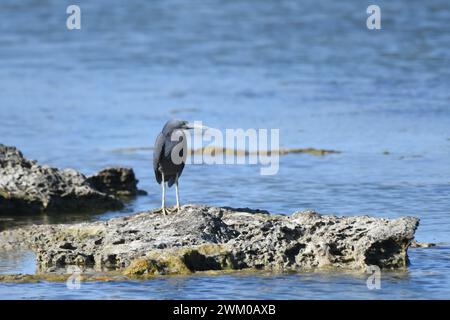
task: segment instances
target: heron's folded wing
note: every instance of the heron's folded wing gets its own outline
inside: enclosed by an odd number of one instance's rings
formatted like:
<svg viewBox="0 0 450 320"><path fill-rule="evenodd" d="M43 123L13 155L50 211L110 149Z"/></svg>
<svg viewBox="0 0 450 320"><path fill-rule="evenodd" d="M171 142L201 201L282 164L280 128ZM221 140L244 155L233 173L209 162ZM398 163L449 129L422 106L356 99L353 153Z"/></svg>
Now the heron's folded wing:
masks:
<svg viewBox="0 0 450 320"><path fill-rule="evenodd" d="M161 183L162 179L161 173L159 172L158 168L161 157L163 155L164 151L164 144L165 140L164 136L161 132L157 137L155 143L153 153L153 168L155 173L155 177L158 183Z"/></svg>

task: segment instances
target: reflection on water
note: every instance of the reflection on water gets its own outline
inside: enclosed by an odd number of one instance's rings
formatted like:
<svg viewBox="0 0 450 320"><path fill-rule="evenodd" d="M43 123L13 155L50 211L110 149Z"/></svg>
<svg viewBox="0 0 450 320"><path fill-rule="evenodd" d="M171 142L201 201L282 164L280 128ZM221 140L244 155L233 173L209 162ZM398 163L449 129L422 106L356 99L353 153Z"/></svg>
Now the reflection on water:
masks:
<svg viewBox="0 0 450 320"><path fill-rule="evenodd" d="M18 216L4 215L0 216L0 230L4 230L33 224L45 224L68 223L72 223L81 222L92 219L92 215L73 214L65 215L61 215L55 214L51 215L45 214L39 214L35 215Z"/></svg>
<svg viewBox="0 0 450 320"><path fill-rule="evenodd" d="M32 215L0 215L0 231L13 228L21 227L33 224L71 224L90 221L109 219L111 217L129 215L134 213L134 202L127 202L122 210L114 212L109 212L100 214L68 213L60 214L56 213L48 214L43 213Z"/></svg>
<svg viewBox="0 0 450 320"><path fill-rule="evenodd" d="M64 291L64 284L5 285L0 287L0 298L12 293L16 297L116 298L159 297L249 297L261 293L272 297L337 298L348 296L356 298L449 297L448 254L450 215L450 167L449 98L450 70L445 67L450 60L450 2L443 0L417 1L378 1L383 12L382 30L373 32L365 29L366 5L358 1L296 0L236 1L206 0L193 3L180 0L156 1L77 1L82 10L82 31L65 30L65 7L59 0L48 0L37 6L34 1L3 0L0 4L0 143L17 146L26 156L57 167L73 167L89 175L105 166L122 165L134 168L142 188L150 193L131 201L124 210L97 215L41 215L30 217L0 217L0 229L35 223L68 223L109 218L159 206L160 190L153 177L150 147L164 122L171 117L202 121L205 125L218 128L280 128L281 147L310 147L339 150L343 153L320 157L292 154L280 158L280 172L274 176L260 176L258 166L190 166L185 169L180 184L182 202L257 208L282 213L311 208L320 212L344 215L367 214L391 218L406 215L420 216L417 240L444 243L441 249L411 250L411 267L407 278L388 277L381 292L368 292L362 280L348 275L292 275L240 278L230 276L185 278L178 287L169 280L138 283L86 284L81 291ZM31 270L31 259L1 255L0 272ZM174 203L174 193L170 190L167 201ZM116 152L137 147L133 152Z"/></svg>
<svg viewBox="0 0 450 320"><path fill-rule="evenodd" d="M29 251L25 251L9 250L7 251L0 251L0 274L12 274L16 273L29 274L33 274L36 272L35 255Z"/></svg>
<svg viewBox="0 0 450 320"><path fill-rule="evenodd" d="M52 283L44 282L32 284L3 284L0 288L0 295L5 298L12 299L16 298L39 299L68 299L80 297L87 299L322 299L326 297L332 299L408 299L439 298L448 297L450 290L442 281L449 281L450 268L449 266L450 248L439 248L442 254L447 256L446 267L438 263L433 266L432 259L434 255L432 250L415 249L411 251L411 258L423 260L428 272L412 264L408 271L387 271L382 273L381 280L381 288L377 290L369 290L366 283L368 275L362 273L340 272L307 272L292 274L271 274L257 273L253 275L242 275L238 274L211 276L200 275L186 276L163 277L145 281L83 282L78 290L68 289L65 283Z"/></svg>

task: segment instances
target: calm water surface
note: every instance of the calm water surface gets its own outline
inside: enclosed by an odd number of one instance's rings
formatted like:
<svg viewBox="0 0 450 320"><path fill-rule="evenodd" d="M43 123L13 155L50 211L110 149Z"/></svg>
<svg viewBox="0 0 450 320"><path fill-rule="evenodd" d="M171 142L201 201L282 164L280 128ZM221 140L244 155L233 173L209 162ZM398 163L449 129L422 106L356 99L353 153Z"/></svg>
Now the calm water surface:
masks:
<svg viewBox="0 0 450 320"><path fill-rule="evenodd" d="M381 290L368 291L364 275L311 273L291 275L237 275L180 277L141 282L86 283L78 290L68 290L64 283L0 284L0 298L93 298L277 298L361 298L450 298L450 4L447 0L415 1L377 1L382 9L382 31L369 31L365 26L367 1L209 1L78 1L82 11L82 31L68 31L65 27L65 10L70 1L23 1L3 0L0 6L0 143L18 146L27 157L58 167L72 167L89 175L106 166L118 165L134 167L141 186L150 195L131 201L124 210L97 215L16 217L0 216L0 229L33 223L61 223L105 219L159 206L160 190L153 177L150 151L129 149L151 146L163 123L171 117L203 121L207 126L219 128L280 128L280 144L284 147L313 147L339 150L343 153L321 157L294 154L281 157L279 174L261 177L258 166L190 166L185 169L181 182L182 202L258 208L288 214L297 210L312 209L328 214L349 215L365 214L393 218L410 214L421 218L416 239L440 243L436 249L410 249L411 266L407 272L383 273ZM0 273L34 273L34 256L29 252L0 253ZM169 203L175 202L173 192L168 197Z"/></svg>

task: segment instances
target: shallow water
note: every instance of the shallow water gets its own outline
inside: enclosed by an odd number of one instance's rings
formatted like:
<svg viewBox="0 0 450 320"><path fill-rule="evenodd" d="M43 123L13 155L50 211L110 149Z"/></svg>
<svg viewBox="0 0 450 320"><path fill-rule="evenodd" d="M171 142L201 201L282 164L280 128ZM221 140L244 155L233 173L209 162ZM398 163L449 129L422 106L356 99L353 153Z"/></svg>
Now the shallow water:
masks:
<svg viewBox="0 0 450 320"><path fill-rule="evenodd" d="M410 249L410 257L414 260L421 261L420 265L412 264L407 271L389 272L383 272L381 277L380 288L369 290L366 283L368 275L342 272L331 273L327 272L306 272L294 274L269 274L259 273L252 275L233 274L209 276L204 275L182 276L168 276L145 281L89 282L82 282L79 288L68 287L64 282L44 282L29 284L1 284L0 289L0 295L5 299L15 299L19 298L34 299L175 299L321 299L325 298L344 299L439 299L450 296L450 288L441 283L450 281L450 247L445 247L433 249ZM27 253L23 258L25 262L31 263L30 257ZM4 270L5 265L0 267Z"/></svg>
<svg viewBox="0 0 450 320"><path fill-rule="evenodd" d="M383 274L382 290L369 291L365 284L366 277L343 274L312 274L261 276L201 276L141 282L85 283L80 290L68 290L65 284L0 284L1 298L302 298L450 298L449 260L450 226L450 69L450 4L447 0L378 2L382 10L382 31L368 31L365 26L367 2L363 1L225 1L213 0L190 3L181 0L159 1L79 1L82 11L82 31L65 30L65 1L50 0L41 2L4 0L0 6L0 143L17 146L26 156L57 167L72 167L88 174L110 165L133 166L140 181L140 187L150 194L130 202L124 210L97 215L16 217L0 216L0 229L33 223L65 223L109 218L159 206L160 190L153 177L150 150L127 151L127 147L151 147L163 123L171 117L203 121L207 126L219 128L280 128L280 144L284 147L313 147L339 150L343 153L320 157L304 154L292 154L281 157L279 174L261 177L258 166L188 166L180 182L182 202L258 208L285 214L310 208L322 213L345 215L367 214L391 218L406 215L421 217L416 239L440 243L440 248L410 250L411 265L407 273ZM0 273L32 272L34 265L30 253L0 253ZM174 203L172 189L167 202Z"/></svg>

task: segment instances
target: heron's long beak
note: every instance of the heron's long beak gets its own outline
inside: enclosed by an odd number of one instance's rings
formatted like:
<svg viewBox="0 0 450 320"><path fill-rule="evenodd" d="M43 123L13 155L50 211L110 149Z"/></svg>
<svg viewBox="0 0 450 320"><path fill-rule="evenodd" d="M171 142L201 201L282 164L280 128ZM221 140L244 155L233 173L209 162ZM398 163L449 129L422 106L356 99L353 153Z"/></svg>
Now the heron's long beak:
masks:
<svg viewBox="0 0 450 320"><path fill-rule="evenodd" d="M190 129L203 130L201 131L205 130L210 129L209 127L205 126L200 123L196 122L192 122L194 123L190 123L186 124L186 129Z"/></svg>

